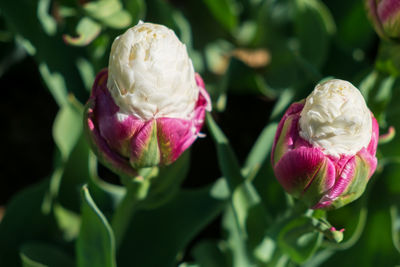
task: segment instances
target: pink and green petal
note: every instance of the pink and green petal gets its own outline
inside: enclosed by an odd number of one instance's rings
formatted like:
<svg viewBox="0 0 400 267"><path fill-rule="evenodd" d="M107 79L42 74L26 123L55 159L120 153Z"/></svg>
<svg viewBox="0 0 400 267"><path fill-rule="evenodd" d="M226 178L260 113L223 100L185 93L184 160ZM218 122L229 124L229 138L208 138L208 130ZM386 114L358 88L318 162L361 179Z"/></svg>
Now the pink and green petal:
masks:
<svg viewBox="0 0 400 267"><path fill-rule="evenodd" d="M195 141L198 136L193 125L191 121L182 119L172 118L161 118L157 120L158 137L159 141L161 154L162 155L161 162L164 164L168 164L174 161Z"/></svg>
<svg viewBox="0 0 400 267"><path fill-rule="evenodd" d="M131 140L131 152L130 163L134 168L149 167L158 165L160 162L160 153L157 135L157 127L155 119L147 122L140 130Z"/></svg>
<svg viewBox="0 0 400 267"><path fill-rule="evenodd" d="M275 140L274 145L271 156L272 163L273 165L279 161L288 151L294 148L295 139L298 135L297 132L299 116L295 114L287 116L281 128L279 137Z"/></svg>
<svg viewBox="0 0 400 267"><path fill-rule="evenodd" d="M278 125L271 152L271 160L273 167L277 163L282 156L284 152L289 149L288 145L293 143L293 136L298 136L297 130L297 126L298 120L300 116L300 113L304 106L304 101L300 101L302 102L293 103L288 109L283 116Z"/></svg>
<svg viewBox="0 0 400 267"><path fill-rule="evenodd" d="M330 161L318 148L314 148L300 147L300 148L289 151L280 159L274 168L275 173L278 180L285 190L296 197L304 197L308 202L315 198L311 196L306 192L310 189L317 198L317 200L321 198L322 194L329 190L333 186L335 179L335 170L334 166Z"/></svg>
<svg viewBox="0 0 400 267"><path fill-rule="evenodd" d="M377 11L377 4L376 0L365 0L366 6L368 13L369 18L372 20L373 24L374 27L379 36L384 37L385 37L384 31Z"/></svg>
<svg viewBox="0 0 400 267"><path fill-rule="evenodd" d="M114 152L109 146L105 140L100 134L94 123L93 112L93 108L94 104L93 99L90 99L85 107L84 116L84 131L88 138L90 147L91 147L97 156L100 162L112 170L119 174L127 174L132 176L137 175L136 170L132 168L127 159Z"/></svg>
<svg viewBox="0 0 400 267"><path fill-rule="evenodd" d="M340 189L340 194L334 199L329 208L338 208L343 206L359 198L365 190L367 183L369 179L370 169L369 163L362 158L356 155L351 163L352 168L354 168L352 172L352 177L350 177L349 182L345 183L345 187L344 190Z"/></svg>
<svg viewBox="0 0 400 267"><path fill-rule="evenodd" d="M375 157L376 152L379 139L379 126L375 118L371 114L372 118L372 131L371 140L367 148L368 153L374 157Z"/></svg>
<svg viewBox="0 0 400 267"><path fill-rule="evenodd" d="M399 38L400 36L400 1L396 0L383 0L378 2L377 9L378 16L380 20L380 22L384 30L386 35L391 38Z"/></svg>

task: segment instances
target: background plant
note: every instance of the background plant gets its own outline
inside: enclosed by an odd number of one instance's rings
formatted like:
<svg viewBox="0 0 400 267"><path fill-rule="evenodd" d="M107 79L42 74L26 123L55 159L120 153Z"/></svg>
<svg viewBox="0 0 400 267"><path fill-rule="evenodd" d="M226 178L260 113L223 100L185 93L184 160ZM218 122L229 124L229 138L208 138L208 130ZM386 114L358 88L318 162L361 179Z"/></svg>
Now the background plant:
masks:
<svg viewBox="0 0 400 267"><path fill-rule="evenodd" d="M1 101L4 115L1 187L2 199L6 211L0 225L0 266L11 266L131 266L297 266L340 265L347 266L391 266L399 263L399 145L397 137L378 148L378 168L361 199L338 210L327 212L308 212L286 195L273 176L269 155L278 120L289 104L307 96L317 82L329 76L349 80L360 89L384 132L391 126L399 129L399 108L396 102L399 93L397 45L394 41L380 40L370 24L362 1L326 0L207 0L201 1L125 0L72 1L68 0L0 1L0 77L4 94ZM214 113L207 118L206 138L200 140L174 164L163 170L166 174L184 182L178 183L163 205L144 207L137 211L120 249L116 250L108 221L125 192L117 177L97 163L82 135L82 111L96 73L107 65L111 42L128 27L137 23L139 19L165 25L173 29L187 46L195 68L203 77L214 104ZM324 231L324 219L339 229L346 228L343 241L337 244L335 237ZM86 242L92 235L97 239L95 243ZM91 265L85 265L85 259L91 259Z"/></svg>

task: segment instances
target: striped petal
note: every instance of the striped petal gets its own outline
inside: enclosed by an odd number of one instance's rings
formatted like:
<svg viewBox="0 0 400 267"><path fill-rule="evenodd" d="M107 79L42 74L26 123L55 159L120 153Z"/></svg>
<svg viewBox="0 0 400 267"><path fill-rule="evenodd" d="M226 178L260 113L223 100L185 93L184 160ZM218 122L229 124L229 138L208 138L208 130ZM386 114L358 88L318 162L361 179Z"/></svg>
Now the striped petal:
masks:
<svg viewBox="0 0 400 267"><path fill-rule="evenodd" d="M335 181L335 168L331 161L317 148L312 148L300 147L300 148L289 151L279 160L274 169L276 177L285 190L296 197L302 198L314 206L322 196L326 192L332 187Z"/></svg>

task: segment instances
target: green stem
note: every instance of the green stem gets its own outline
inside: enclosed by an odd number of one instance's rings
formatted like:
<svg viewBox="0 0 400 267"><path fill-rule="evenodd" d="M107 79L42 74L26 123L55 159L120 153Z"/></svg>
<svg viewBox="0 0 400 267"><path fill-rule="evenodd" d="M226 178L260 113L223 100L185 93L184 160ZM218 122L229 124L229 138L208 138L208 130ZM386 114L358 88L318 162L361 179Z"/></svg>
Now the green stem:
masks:
<svg viewBox="0 0 400 267"><path fill-rule="evenodd" d="M126 193L122 200L118 206L113 216L111 223L112 228L114 233L116 249L118 249L123 239L127 229L136 210L137 204L141 201L135 197L135 190L131 190L130 191L128 187Z"/></svg>
<svg viewBox="0 0 400 267"><path fill-rule="evenodd" d="M142 176L138 176L134 178L128 177L121 177L122 182L125 186L126 192L122 200L119 204L113 216L111 223L112 228L114 233L115 240L115 244L117 251L125 236L127 230L131 222L133 216L142 200L146 198L150 185L149 179L143 178Z"/></svg>

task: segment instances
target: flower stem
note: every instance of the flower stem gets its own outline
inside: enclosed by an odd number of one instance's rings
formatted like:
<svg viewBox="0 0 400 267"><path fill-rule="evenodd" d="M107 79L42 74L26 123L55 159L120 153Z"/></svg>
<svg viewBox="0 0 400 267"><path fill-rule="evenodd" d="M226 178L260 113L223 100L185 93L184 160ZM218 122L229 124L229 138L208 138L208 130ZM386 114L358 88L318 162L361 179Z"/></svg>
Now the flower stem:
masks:
<svg viewBox="0 0 400 267"><path fill-rule="evenodd" d="M133 216L141 202L146 198L150 185L150 180L142 177L142 176L138 176L134 178L128 177L121 177L121 181L125 186L126 192L123 198L119 204L112 218L111 224L114 234L115 240L115 244L117 251L124 238L129 225L130 225Z"/></svg>

